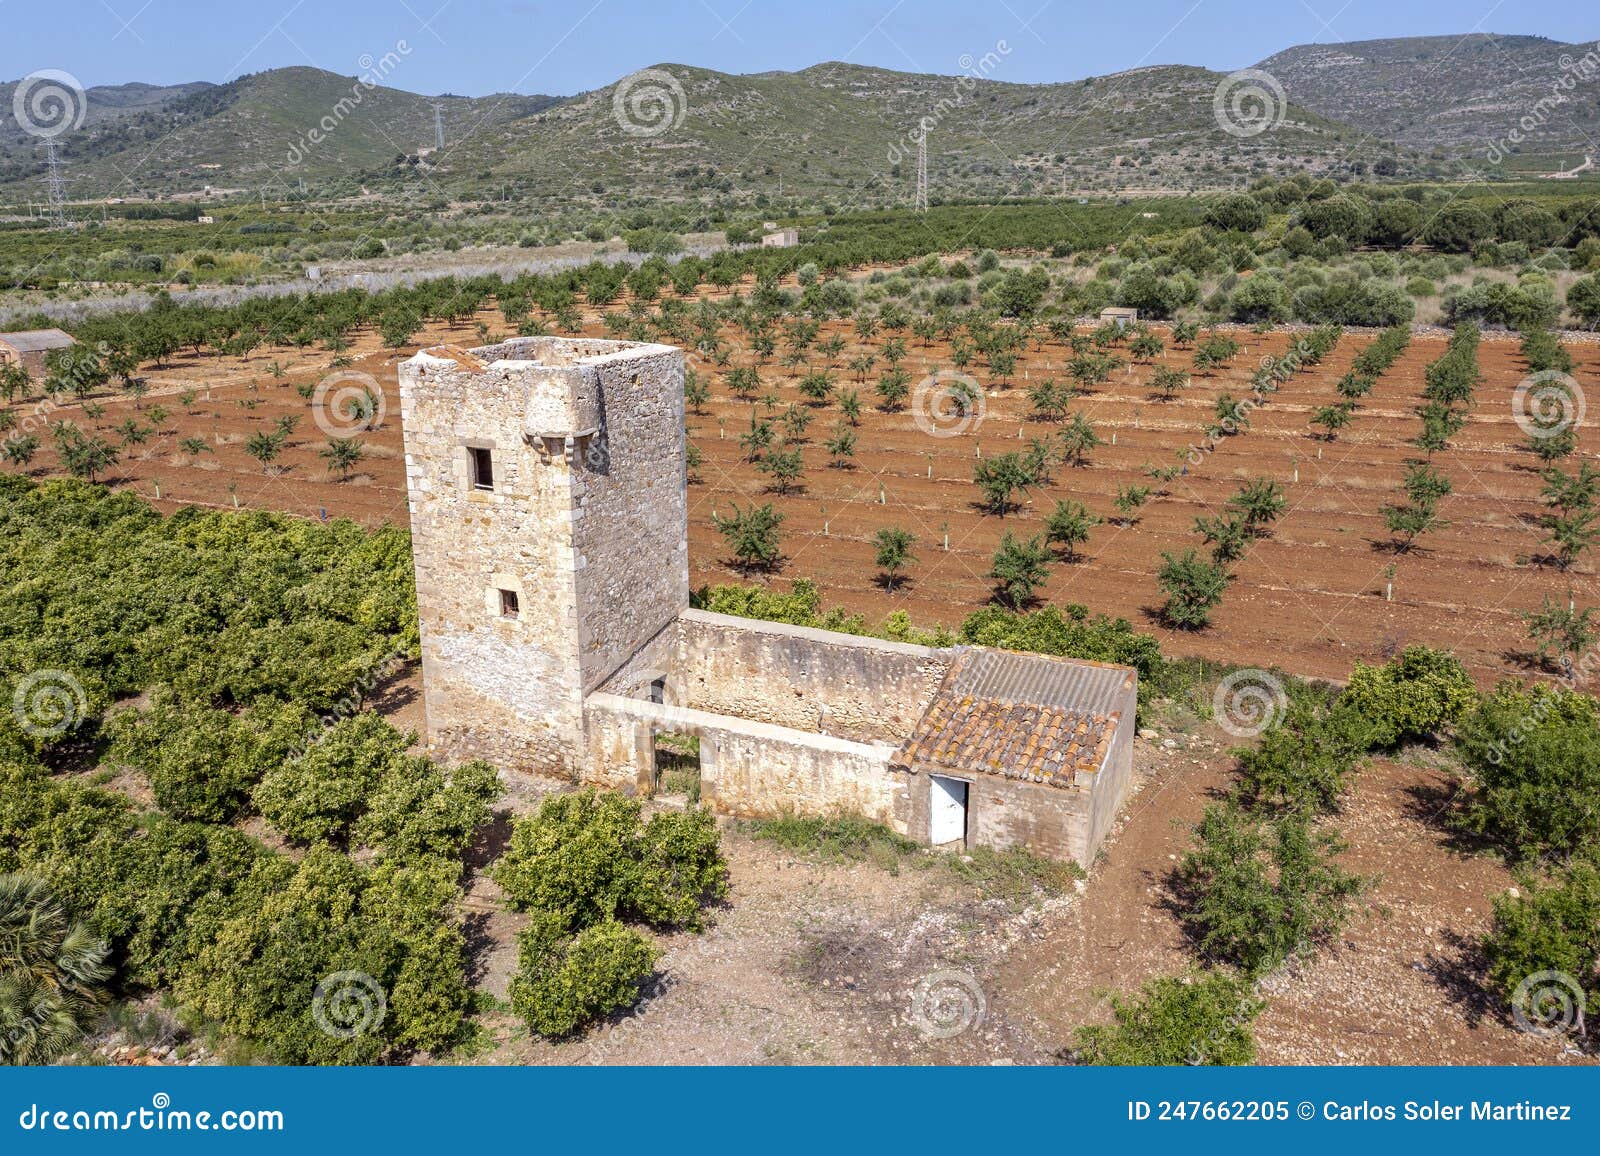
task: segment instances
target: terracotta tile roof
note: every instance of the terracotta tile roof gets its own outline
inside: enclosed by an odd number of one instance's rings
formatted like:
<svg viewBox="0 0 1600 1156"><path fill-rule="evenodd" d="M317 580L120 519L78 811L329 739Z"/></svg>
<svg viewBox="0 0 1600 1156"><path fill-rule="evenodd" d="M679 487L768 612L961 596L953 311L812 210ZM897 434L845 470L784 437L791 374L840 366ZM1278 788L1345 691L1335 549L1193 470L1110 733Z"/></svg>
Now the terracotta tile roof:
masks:
<svg viewBox="0 0 1600 1156"><path fill-rule="evenodd" d="M1072 786L1078 772L1094 773L1100 768L1122 718L1112 693L1133 687L1134 673L1131 669L980 648L964 651L953 663L935 697L907 741L899 748L893 762L917 772L987 774L1060 786Z"/></svg>

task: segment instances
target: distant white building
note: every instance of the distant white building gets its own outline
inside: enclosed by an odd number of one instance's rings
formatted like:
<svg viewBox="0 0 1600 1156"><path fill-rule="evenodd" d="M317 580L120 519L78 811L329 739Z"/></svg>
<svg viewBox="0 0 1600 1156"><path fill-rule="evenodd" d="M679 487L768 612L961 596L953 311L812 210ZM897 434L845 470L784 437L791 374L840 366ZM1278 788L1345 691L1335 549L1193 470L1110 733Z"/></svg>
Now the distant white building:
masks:
<svg viewBox="0 0 1600 1156"><path fill-rule="evenodd" d="M1138 312L1136 308L1124 307L1107 307L1100 312L1099 319L1102 324L1114 324L1120 329L1124 329L1128 326L1138 322Z"/></svg>
<svg viewBox="0 0 1600 1156"><path fill-rule="evenodd" d="M768 233L762 237L761 243L763 247L794 247L799 244L798 233L796 229L791 228Z"/></svg>
<svg viewBox="0 0 1600 1156"><path fill-rule="evenodd" d="M197 218L197 224L207 225L214 224L214 216L202 215Z"/></svg>

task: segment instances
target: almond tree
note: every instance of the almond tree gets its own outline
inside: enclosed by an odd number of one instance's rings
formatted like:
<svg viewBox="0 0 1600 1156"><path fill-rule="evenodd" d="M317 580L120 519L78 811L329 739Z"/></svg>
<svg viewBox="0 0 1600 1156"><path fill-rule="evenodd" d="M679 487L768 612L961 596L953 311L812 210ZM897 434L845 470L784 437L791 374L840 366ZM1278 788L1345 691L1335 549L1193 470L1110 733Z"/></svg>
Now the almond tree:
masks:
<svg viewBox="0 0 1600 1156"><path fill-rule="evenodd" d="M1031 488L1036 482L1036 475L1019 453L1011 452L979 461L974 468L974 481L983 492L987 511L1003 517L1013 504L1013 495Z"/></svg>
<svg viewBox="0 0 1600 1156"><path fill-rule="evenodd" d="M1020 540L1007 531L993 557L991 569L988 576L997 581L996 598L1016 610L1021 610L1034 599L1037 589L1048 580L1050 553L1041 536Z"/></svg>
<svg viewBox="0 0 1600 1156"><path fill-rule="evenodd" d="M1199 629L1209 624L1210 613L1219 602L1231 578L1223 565L1204 561L1192 548L1181 555L1162 552L1163 563L1157 574L1158 583L1167 596L1162 613L1171 625L1184 629Z"/></svg>
<svg viewBox="0 0 1600 1156"><path fill-rule="evenodd" d="M1329 442L1335 441L1338 431L1347 426L1352 418L1353 403L1346 402L1329 406L1319 407L1310 418L1310 424L1323 427L1324 432L1320 437Z"/></svg>
<svg viewBox="0 0 1600 1156"><path fill-rule="evenodd" d="M879 529L874 540L876 549L875 560L880 570L880 582L886 589L895 590L904 579L901 571L915 559L913 548L916 541L915 537L903 528L895 527Z"/></svg>
<svg viewBox="0 0 1600 1156"><path fill-rule="evenodd" d="M325 448L318 453L328 463L329 469L338 475L340 482L348 481L355 467L364 457L364 447L356 439L330 438Z"/></svg>
<svg viewBox="0 0 1600 1156"><path fill-rule="evenodd" d="M780 559L780 528L785 516L776 511L770 503L741 510L735 502L732 514L726 518L713 511L712 518L714 525L723 536L733 554L737 568L746 576L753 570L771 571Z"/></svg>
<svg viewBox="0 0 1600 1156"><path fill-rule="evenodd" d="M1058 438L1062 448L1062 457L1066 463L1075 467L1084 465L1090 451L1105 443L1095 433L1086 415L1075 411L1066 427L1059 432Z"/></svg>
<svg viewBox="0 0 1600 1156"><path fill-rule="evenodd" d="M1261 478L1248 483L1227 500L1226 507L1239 513L1243 519L1247 531L1254 536L1261 536L1282 512L1286 504L1286 497L1282 487L1271 479Z"/></svg>
<svg viewBox="0 0 1600 1156"><path fill-rule="evenodd" d="M757 470L771 477L773 490L784 496L790 494L803 474L803 463L801 451L797 448L772 447L756 463Z"/></svg>
<svg viewBox="0 0 1600 1156"><path fill-rule="evenodd" d="M1076 560L1076 547L1087 542L1093 527L1101 523L1101 519L1088 511L1084 504L1074 501L1060 500L1045 520L1047 542L1063 547L1063 558L1068 561Z"/></svg>
<svg viewBox="0 0 1600 1156"><path fill-rule="evenodd" d="M1540 610L1521 613L1529 638L1536 646L1536 651L1541 663L1549 665L1553 658L1561 660L1562 667L1570 670L1573 659L1591 648L1596 641L1597 631L1593 618L1597 609L1589 606L1580 611L1575 607L1570 594L1564 603L1545 596Z"/></svg>

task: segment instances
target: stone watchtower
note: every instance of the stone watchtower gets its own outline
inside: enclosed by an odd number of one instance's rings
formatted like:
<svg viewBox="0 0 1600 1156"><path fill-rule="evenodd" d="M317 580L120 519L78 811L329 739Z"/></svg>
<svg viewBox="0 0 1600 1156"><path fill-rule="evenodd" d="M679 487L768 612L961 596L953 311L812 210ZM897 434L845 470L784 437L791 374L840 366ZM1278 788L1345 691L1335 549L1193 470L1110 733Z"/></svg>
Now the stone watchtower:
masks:
<svg viewBox="0 0 1600 1156"><path fill-rule="evenodd" d="M468 352L449 345L423 350L399 367L406 470L417 584L428 739L433 751L453 759L486 759L506 769L580 777L584 745L584 699L688 606L687 519L682 352L657 344L541 337L517 339Z"/></svg>

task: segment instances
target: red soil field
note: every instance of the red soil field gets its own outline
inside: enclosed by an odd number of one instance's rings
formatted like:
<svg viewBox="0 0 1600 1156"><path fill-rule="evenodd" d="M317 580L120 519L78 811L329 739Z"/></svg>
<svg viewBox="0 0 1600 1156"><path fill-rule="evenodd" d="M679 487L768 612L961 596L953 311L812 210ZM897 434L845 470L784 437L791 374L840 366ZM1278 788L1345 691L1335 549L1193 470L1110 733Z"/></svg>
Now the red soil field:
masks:
<svg viewBox="0 0 1600 1156"><path fill-rule="evenodd" d="M1564 573L1543 558L1538 463L1513 417L1511 394L1528 371L1514 339L1487 334L1478 354L1485 375L1464 429L1432 462L1455 482L1440 510L1450 524L1423 537L1410 554L1394 554L1379 508L1401 498L1400 483L1417 431L1423 367L1445 349L1442 335L1418 334L1332 443L1313 437L1310 412L1338 400L1334 385L1374 334L1349 330L1325 362L1294 377L1252 414L1249 431L1225 439L1152 498L1131 526L1112 523L1118 486L1145 483L1144 467L1169 465L1190 446L1201 446L1219 394L1248 397L1250 377L1265 355L1286 352L1295 334L1234 332L1244 349L1232 364L1163 402L1148 387L1156 364L1190 367L1190 351L1170 348L1152 364L1132 363L1073 402L1106 442L1079 468L1064 466L1004 519L982 512L972 474L975 458L1020 448L1056 427L1032 419L1026 388L1046 377L1066 382L1071 350L1054 340L1022 349L1012 385L986 395L980 420L960 436L936 437L919 428L914 412L882 413L873 386L884 365L859 384L845 363L868 345L881 349L885 333L864 344L843 320L822 327L847 341L830 374L837 388L856 388L864 406L854 469L830 469L823 443L839 416L836 404L821 408L806 435L803 487L787 497L767 492L768 479L745 461L736 437L750 425L751 404L731 397L722 370L689 356L712 383L712 400L687 422L703 457L690 493L691 578L695 585L739 580L710 515L738 503L771 501L782 514L785 561L770 581L781 589L800 576L816 580L827 602L878 619L903 608L915 623L956 625L992 595L986 572L1003 531L1034 535L1058 497L1079 500L1104 519L1074 563L1058 562L1042 595L1045 604L1077 602L1159 634L1168 653L1279 667L1301 675L1342 678L1356 659L1377 660L1410 643L1454 649L1482 682L1530 670L1522 613L1547 597L1596 601L1595 570L1586 558ZM362 434L367 458L346 483L331 477L317 454L326 439L296 388L328 374L327 353L268 347L246 359L180 356L166 370L144 369L153 389L139 404L120 394L90 400L104 412L19 402L16 416L43 436L45 423L65 417L116 442L115 426L162 406L168 420L145 444L128 447L106 481L136 490L167 510L185 504L279 509L297 514L404 523L406 514L395 365L414 350L383 351L371 332L354 339L352 369L372 374L384 388L386 411L379 428ZM1157 619L1160 553L1201 546L1193 520L1213 513L1246 480L1268 476L1285 486L1289 505L1269 536L1251 546L1206 631L1169 631ZM901 526L917 536L916 557L901 588L887 591L877 583L872 536L884 526ZM246 438L288 414L301 419L278 460L267 470L244 453ZM952 364L946 342L927 347L905 332L912 381ZM772 361L761 367L762 391L798 404L800 375ZM475 324L430 326L418 343L479 344ZM1571 343L1582 386L1600 378L1600 347ZM1587 423L1569 468L1600 451L1600 439ZM47 438L29 472L42 477L60 472ZM739 330L724 327L737 366L752 361ZM189 456L178 443L204 437L211 451ZM477 320L503 332L503 318L489 310ZM605 335L592 315L586 333ZM980 359L974 376L990 386Z"/></svg>

